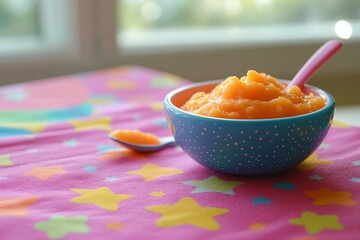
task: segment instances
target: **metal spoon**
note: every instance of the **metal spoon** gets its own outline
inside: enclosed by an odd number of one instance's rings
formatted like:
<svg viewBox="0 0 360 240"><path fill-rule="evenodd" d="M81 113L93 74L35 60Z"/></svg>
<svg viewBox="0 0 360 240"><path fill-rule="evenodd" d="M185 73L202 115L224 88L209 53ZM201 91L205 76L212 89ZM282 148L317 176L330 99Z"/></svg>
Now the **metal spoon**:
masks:
<svg viewBox="0 0 360 240"><path fill-rule="evenodd" d="M329 59L343 46L342 41L335 39L328 41L321 46L308 60L298 72L288 85L287 88L290 88L295 85L302 89L304 85L317 70Z"/></svg>
<svg viewBox="0 0 360 240"><path fill-rule="evenodd" d="M121 140L116 138L110 133L108 136L110 139L116 142L126 148L137 151L142 152L152 152L156 151L161 150L168 147L173 146L176 144L174 139L172 136L164 137L160 137L159 139L161 143L159 144L136 144L124 141Z"/></svg>

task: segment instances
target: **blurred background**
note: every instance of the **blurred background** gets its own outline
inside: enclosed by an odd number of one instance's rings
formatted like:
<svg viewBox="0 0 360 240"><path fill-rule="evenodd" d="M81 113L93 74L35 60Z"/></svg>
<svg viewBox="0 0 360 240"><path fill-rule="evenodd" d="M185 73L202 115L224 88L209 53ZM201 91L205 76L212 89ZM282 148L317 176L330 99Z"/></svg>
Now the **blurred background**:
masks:
<svg viewBox="0 0 360 240"><path fill-rule="evenodd" d="M333 38L343 39L344 47L312 77L311 83L332 93L339 105L360 104L359 90L360 84L360 0L185 0L0 0L0 85L8 84L124 65L134 64L172 73L192 81L200 81L212 79L222 79L232 75L242 76L250 69L267 73L278 78L291 79L310 56L326 41Z"/></svg>

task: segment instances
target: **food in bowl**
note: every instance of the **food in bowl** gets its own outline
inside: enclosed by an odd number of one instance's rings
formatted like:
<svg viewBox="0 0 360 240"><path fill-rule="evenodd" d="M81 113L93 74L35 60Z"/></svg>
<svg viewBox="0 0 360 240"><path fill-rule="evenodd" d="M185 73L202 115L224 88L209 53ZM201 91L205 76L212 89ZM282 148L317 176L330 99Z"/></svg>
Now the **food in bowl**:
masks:
<svg viewBox="0 0 360 240"><path fill-rule="evenodd" d="M275 78L269 75L250 70L247 75L239 78L235 76L229 77L224 81L217 85L209 94L202 91L194 93L191 97L180 109L201 115L220 118L239 119L260 119L285 117L299 115L313 112L325 106L325 99L313 93L304 94L299 87L294 86L289 89Z"/></svg>
<svg viewBox="0 0 360 240"><path fill-rule="evenodd" d="M164 100L164 108L168 124L177 144L195 161L206 167L219 172L242 176L256 176L277 173L295 167L313 153L322 142L330 128L335 107L335 102L331 94L308 84L301 90L308 95L313 94L324 99L325 105L317 110L308 113L286 117L247 119L222 118L197 114L182 108L191 97L198 92L210 93L224 80L213 80L188 85L177 89L167 94ZM287 85L290 81L278 79L282 84Z"/></svg>

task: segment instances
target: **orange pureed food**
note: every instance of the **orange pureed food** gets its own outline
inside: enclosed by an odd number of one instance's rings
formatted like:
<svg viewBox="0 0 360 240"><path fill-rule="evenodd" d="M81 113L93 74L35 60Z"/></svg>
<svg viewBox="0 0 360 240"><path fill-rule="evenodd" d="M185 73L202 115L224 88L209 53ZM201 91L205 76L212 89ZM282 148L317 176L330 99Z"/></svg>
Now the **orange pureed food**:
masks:
<svg viewBox="0 0 360 240"><path fill-rule="evenodd" d="M137 144L149 145L154 144L159 144L162 142L154 135L149 133L145 133L137 130L115 130L111 135L117 139L130 143Z"/></svg>
<svg viewBox="0 0 360 240"><path fill-rule="evenodd" d="M299 87L294 86L289 89L275 78L269 75L251 70L246 73L248 74L240 79L235 76L229 77L224 81L215 87L210 93L198 92L193 95L181 108L182 109L196 114L220 118L237 119L254 119L277 118L299 115L309 113L320 109L325 106L325 99L312 93L308 94L304 94Z"/></svg>

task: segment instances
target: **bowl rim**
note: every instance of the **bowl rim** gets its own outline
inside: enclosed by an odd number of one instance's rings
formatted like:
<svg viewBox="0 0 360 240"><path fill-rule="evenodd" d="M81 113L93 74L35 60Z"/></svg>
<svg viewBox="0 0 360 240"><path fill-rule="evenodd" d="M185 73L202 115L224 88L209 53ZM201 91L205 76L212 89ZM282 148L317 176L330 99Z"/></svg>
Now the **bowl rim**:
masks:
<svg viewBox="0 0 360 240"><path fill-rule="evenodd" d="M257 123L267 121L265 122L278 121L286 121L292 119L297 119L311 116L330 109L335 107L335 100L331 94L326 91L314 86L309 84L305 84L304 87L309 90L316 93L324 98L325 96L326 104L324 107L313 112L308 113L299 115L277 118L252 119L237 119L219 118L208 116L201 115L186 111L183 110L173 104L171 100L175 95L192 88L208 85L221 83L225 79L213 79L215 80L210 80L192 83L188 85L184 86L178 88L173 90L166 95L164 99L164 107L168 106L184 114L189 115L193 117L202 119L207 120L219 121L240 122L250 122ZM285 84L290 82L290 80L282 79L276 79L280 82Z"/></svg>

